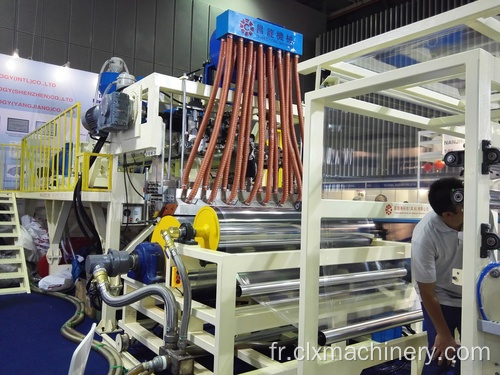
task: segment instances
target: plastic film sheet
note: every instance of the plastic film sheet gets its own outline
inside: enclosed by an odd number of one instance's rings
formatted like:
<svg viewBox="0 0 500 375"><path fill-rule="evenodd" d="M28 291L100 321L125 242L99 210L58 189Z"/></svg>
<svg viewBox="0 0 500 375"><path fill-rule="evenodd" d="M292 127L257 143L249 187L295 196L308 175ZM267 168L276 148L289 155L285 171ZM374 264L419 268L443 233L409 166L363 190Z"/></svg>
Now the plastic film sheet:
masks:
<svg viewBox="0 0 500 375"><path fill-rule="evenodd" d="M344 284L321 287L319 293L318 330L325 330L342 327L347 327L353 324L403 312L420 311L420 305L413 285L401 277L388 277L384 279L358 282L348 282ZM253 297L254 300L272 311L285 321L292 325L297 327L299 318L299 292L297 291L276 292ZM358 264L341 267L337 266L322 267L321 274L328 275L352 272L368 268L383 267L376 262L371 264Z"/></svg>

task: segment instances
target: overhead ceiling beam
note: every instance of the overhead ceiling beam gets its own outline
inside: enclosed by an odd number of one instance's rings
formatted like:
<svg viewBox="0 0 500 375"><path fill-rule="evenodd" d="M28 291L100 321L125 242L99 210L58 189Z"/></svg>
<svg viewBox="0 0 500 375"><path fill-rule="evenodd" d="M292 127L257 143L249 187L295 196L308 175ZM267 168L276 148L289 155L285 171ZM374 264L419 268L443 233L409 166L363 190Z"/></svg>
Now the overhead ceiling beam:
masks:
<svg viewBox="0 0 500 375"><path fill-rule="evenodd" d="M349 13L351 13L367 6L376 3L380 1L381 0L361 0L349 6L343 8L337 11L330 13L327 18L329 22L330 21L334 19L339 18Z"/></svg>
<svg viewBox="0 0 500 375"><path fill-rule="evenodd" d="M467 25L477 31L491 39L497 42L500 42L500 21L492 17L486 18L479 18L472 22L467 23Z"/></svg>

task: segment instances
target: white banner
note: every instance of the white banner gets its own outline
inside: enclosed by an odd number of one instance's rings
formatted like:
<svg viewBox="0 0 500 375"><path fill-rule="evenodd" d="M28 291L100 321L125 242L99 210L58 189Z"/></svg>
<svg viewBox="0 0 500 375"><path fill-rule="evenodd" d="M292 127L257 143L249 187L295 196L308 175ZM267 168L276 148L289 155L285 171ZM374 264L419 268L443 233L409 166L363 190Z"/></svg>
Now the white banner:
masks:
<svg viewBox="0 0 500 375"><path fill-rule="evenodd" d="M461 138L456 137L445 134L443 134L443 155L451 151L456 151L465 150L464 146L465 140Z"/></svg>
<svg viewBox="0 0 500 375"><path fill-rule="evenodd" d="M5 144L20 143L22 138L77 102L81 103L82 114L93 105L93 100L99 74L34 61L0 54L0 142ZM82 127L82 136L86 137L86 133Z"/></svg>

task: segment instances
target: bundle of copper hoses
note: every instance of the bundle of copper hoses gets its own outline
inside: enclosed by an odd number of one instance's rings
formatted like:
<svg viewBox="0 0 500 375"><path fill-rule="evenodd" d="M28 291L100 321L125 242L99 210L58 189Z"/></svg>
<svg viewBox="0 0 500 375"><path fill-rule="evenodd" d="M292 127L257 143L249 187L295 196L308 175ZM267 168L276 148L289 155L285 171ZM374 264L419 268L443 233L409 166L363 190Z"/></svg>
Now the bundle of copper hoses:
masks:
<svg viewBox="0 0 500 375"><path fill-rule="evenodd" d="M271 199L272 194L278 194L280 158L276 101L277 94L279 99L279 127L281 131L281 142L282 194L279 200L280 206L286 203L296 187L297 194L296 202L300 202L302 195L302 164L298 141L294 125L293 110L293 90L297 104L301 103L301 93L297 68L298 56L268 47L239 38L236 43L231 35L221 40L218 64L211 94L191 152L182 175L182 196L186 203L191 203L202 186L201 198L211 205L216 198L219 190L227 191L232 163L234 174L230 193L226 200L226 204L234 204L239 191L246 191L246 178L252 126L254 87L257 82L258 125L258 140L257 169L252 188L243 204L250 205L257 193L262 191L262 182L264 174L266 143L268 152L265 196L260 203L266 205ZM210 188L210 177L217 139L228 101L228 96L233 75L236 77L233 93L232 108L224 149L216 175L212 183L210 197L205 196ZM219 93L219 100L211 137L197 175L189 193L189 176L196 157L196 151L205 135L214 107L216 98ZM302 107L297 105L297 110L301 139L303 139L304 129ZM231 160L236 137L237 141L235 160ZM266 96L268 104L269 112L266 108ZM279 88L276 93L276 79Z"/></svg>

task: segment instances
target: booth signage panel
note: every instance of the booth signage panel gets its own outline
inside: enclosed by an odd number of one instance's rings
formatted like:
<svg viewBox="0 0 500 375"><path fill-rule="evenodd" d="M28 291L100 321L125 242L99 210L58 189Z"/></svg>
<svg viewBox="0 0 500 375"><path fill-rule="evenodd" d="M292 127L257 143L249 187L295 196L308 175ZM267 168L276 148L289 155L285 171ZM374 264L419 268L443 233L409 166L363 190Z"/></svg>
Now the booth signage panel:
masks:
<svg viewBox="0 0 500 375"><path fill-rule="evenodd" d="M80 102L83 111L93 106L93 101L98 75L94 73L44 63L0 54L0 144L19 143L22 138L77 102Z"/></svg>

